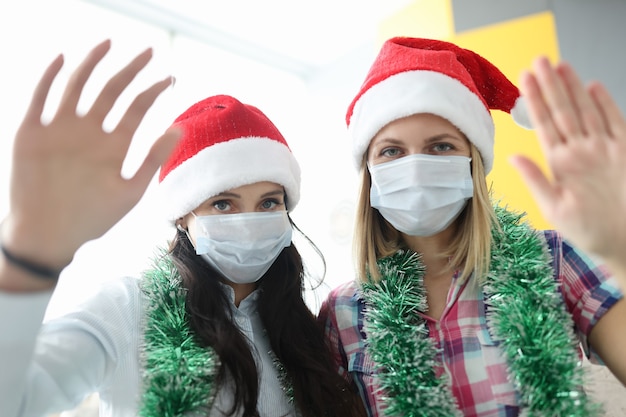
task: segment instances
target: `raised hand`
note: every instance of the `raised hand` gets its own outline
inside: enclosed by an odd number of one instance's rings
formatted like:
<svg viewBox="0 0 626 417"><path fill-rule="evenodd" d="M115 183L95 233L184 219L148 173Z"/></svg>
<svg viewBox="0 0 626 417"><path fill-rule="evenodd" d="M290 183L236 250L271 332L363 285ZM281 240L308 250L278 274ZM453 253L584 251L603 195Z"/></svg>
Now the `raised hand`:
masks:
<svg viewBox="0 0 626 417"><path fill-rule="evenodd" d="M2 223L1 238L4 246L17 256L47 267L60 269L70 262L76 250L87 241L101 236L124 216L139 201L156 171L172 149L179 135L177 131L169 131L157 139L133 178L123 178L121 172L123 163L135 132L146 113L156 99L172 82L171 76L156 83L135 97L116 127L110 132L103 130L103 122L119 96L151 59L152 51L147 50L137 56L107 82L91 107L84 115L77 114L77 106L84 86L95 67L110 49L110 41L105 41L93 48L70 78L58 107L51 121L45 125L40 118L51 86L63 64L62 55L54 60L47 69L36 88L30 105L15 138L11 177L9 215Z"/></svg>
<svg viewBox="0 0 626 417"><path fill-rule="evenodd" d="M522 156L516 156L510 161L516 166L529 187L546 219L576 245L587 252L601 257L607 264L623 268L625 263L626 233L626 123L623 115L604 87L596 82L585 88L571 67L566 62L553 67L546 58L538 58L533 65L534 74L526 73L521 77L521 90L527 101L531 119L536 130L551 176L546 176L533 161Z"/></svg>

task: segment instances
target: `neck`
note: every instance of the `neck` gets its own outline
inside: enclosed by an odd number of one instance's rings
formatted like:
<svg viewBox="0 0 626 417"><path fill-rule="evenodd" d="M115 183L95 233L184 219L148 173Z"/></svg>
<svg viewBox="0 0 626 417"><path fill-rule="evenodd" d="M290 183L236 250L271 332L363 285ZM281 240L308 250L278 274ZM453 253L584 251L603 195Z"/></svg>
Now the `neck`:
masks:
<svg viewBox="0 0 626 417"><path fill-rule="evenodd" d="M413 236L402 234L404 241L411 250L421 255L421 259L426 268L427 274L437 274L444 271L449 267L448 258L445 254L448 249L454 235L455 231L454 225L450 225L449 227L434 235L425 237L419 236Z"/></svg>
<svg viewBox="0 0 626 417"><path fill-rule="evenodd" d="M248 283L244 284L236 283L228 281L225 281L225 284L230 286L234 291L234 303L236 307L239 307L241 301L251 294L257 287L257 283Z"/></svg>

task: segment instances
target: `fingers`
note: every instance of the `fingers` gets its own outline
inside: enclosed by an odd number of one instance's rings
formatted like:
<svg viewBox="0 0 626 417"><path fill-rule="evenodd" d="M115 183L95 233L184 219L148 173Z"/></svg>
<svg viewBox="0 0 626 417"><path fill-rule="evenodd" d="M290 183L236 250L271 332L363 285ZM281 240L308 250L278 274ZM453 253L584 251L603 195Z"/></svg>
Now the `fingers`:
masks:
<svg viewBox="0 0 626 417"><path fill-rule="evenodd" d="M534 75L525 75L522 81L522 91L529 96L531 119L536 119L537 126L541 126L549 135L550 144L556 144L557 132L560 142L593 138L600 139L612 134L614 128L621 128L624 124L623 116L606 91L596 89L586 89L577 74L567 62L560 63L557 67L553 67L545 57L541 57L533 63Z"/></svg>
<svg viewBox="0 0 626 417"><path fill-rule="evenodd" d="M596 83L592 83L589 88L589 92L599 111L604 121L609 137L616 139L626 140L626 121L621 110L603 85Z"/></svg>
<svg viewBox="0 0 626 417"><path fill-rule="evenodd" d="M121 134L122 137L130 139L132 137L149 109L154 103L158 96L167 88L173 84L173 77L169 76L164 79L154 84L135 98L123 116L115 129L114 133ZM128 140L123 144L127 149L130 145L130 140Z"/></svg>
<svg viewBox="0 0 626 417"><path fill-rule="evenodd" d="M41 123L41 118L47 97L51 87L52 83L58 74L63 64L64 59L62 55L59 55L48 67L36 87L30 104L25 116L24 123L35 124Z"/></svg>
<svg viewBox="0 0 626 417"><path fill-rule="evenodd" d="M597 106L575 72L568 63L561 63L557 68L557 72L565 84L568 94L571 98L573 114L570 116L580 121L579 125L582 130L582 135L572 137L572 139L579 138L604 136L607 132L608 128Z"/></svg>
<svg viewBox="0 0 626 417"><path fill-rule="evenodd" d="M580 136L583 130L569 93L568 88L561 76L551 65L547 58L541 57L534 61L533 66L536 79L540 89L548 111L554 124L558 130L562 140Z"/></svg>
<svg viewBox="0 0 626 417"><path fill-rule="evenodd" d="M92 73L95 66L99 63L109 50L111 45L110 40L107 40L94 47L76 70L75 70L70 79L62 97L58 113L70 112L72 114L76 114L76 108L85 84Z"/></svg>
<svg viewBox="0 0 626 417"><path fill-rule="evenodd" d="M88 115L94 116L98 120L103 121L121 94L136 76L148 63L152 57L152 49L149 48L137 56L125 67L109 80L96 99Z"/></svg>
<svg viewBox="0 0 626 417"><path fill-rule="evenodd" d="M535 76L527 72L522 74L520 81L520 88L526 101L530 119L539 139L544 152L548 149L560 143L562 139L556 125L554 123L548 106L544 100L543 94Z"/></svg>
<svg viewBox="0 0 626 417"><path fill-rule="evenodd" d="M557 194L555 191L554 187L546 177L536 163L530 159L521 155L515 155L510 158L509 162L516 168L540 207L545 214L548 207L552 207Z"/></svg>

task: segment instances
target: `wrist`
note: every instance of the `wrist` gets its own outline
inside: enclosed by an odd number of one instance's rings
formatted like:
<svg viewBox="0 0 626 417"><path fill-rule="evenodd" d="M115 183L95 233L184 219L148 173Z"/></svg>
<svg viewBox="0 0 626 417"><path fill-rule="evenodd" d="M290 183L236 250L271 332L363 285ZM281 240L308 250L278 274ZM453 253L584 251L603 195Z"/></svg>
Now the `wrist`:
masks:
<svg viewBox="0 0 626 417"><path fill-rule="evenodd" d="M20 293L46 291L54 289L57 283L57 280L46 280L36 277L27 271L9 262L5 257L0 255L0 292L15 293Z"/></svg>
<svg viewBox="0 0 626 417"><path fill-rule="evenodd" d="M18 255L17 255L5 247L0 240L0 252L7 262L13 266L37 278L44 280L57 281L63 269L55 269L27 259Z"/></svg>
<svg viewBox="0 0 626 417"><path fill-rule="evenodd" d="M61 257L50 250L46 250L36 247L41 244L41 240L34 237L29 237L26 232L29 228L20 229L16 224L15 219L7 218L0 226L0 291L13 292L29 292L50 290L55 287L61 271L70 263L72 259L60 261ZM43 254L47 256L39 256Z"/></svg>
<svg viewBox="0 0 626 417"><path fill-rule="evenodd" d="M26 221L20 221L17 216L8 216L0 225L0 245L2 249L0 256L17 266L21 264L36 275L52 276L55 272L59 273L72 261L74 253L69 254L68 250L64 250L58 239L50 238L46 240L45 235L54 235L54 233L45 233L45 227L38 227Z"/></svg>

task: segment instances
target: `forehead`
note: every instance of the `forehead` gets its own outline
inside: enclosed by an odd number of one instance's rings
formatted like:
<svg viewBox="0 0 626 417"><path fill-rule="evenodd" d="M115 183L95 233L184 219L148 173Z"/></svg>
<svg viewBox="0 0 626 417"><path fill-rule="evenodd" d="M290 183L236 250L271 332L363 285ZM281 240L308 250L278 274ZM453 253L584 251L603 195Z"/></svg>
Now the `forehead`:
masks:
<svg viewBox="0 0 626 417"><path fill-rule="evenodd" d="M227 191L230 192L241 193L248 192L254 192L261 193L278 190L281 191L283 190L283 186L277 183L269 181L260 181L249 184L246 184Z"/></svg>
<svg viewBox="0 0 626 417"><path fill-rule="evenodd" d="M390 132L405 130L424 130L428 131L433 129L458 132L458 129L450 122L448 120L436 115L428 113L421 113L394 120L389 123L379 130L375 138Z"/></svg>
<svg viewBox="0 0 626 417"><path fill-rule="evenodd" d="M280 194L284 193L284 187L280 184L268 181L261 181L247 184L224 191L209 198L212 199L218 198L224 196L239 198L251 196L255 197L270 194Z"/></svg>
<svg viewBox="0 0 626 417"><path fill-rule="evenodd" d="M202 209L211 206L220 200L227 200L256 201L271 197L281 199L285 194L284 187L280 184L267 181L263 181L244 185L227 190L208 198L198 205L197 209Z"/></svg>
<svg viewBox="0 0 626 417"><path fill-rule="evenodd" d="M398 142L424 140L443 135L448 139L456 139L465 143L469 143L464 135L449 121L437 115L426 113L422 113L395 120L389 123L380 130L372 140L371 146L381 142Z"/></svg>

